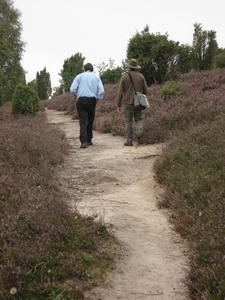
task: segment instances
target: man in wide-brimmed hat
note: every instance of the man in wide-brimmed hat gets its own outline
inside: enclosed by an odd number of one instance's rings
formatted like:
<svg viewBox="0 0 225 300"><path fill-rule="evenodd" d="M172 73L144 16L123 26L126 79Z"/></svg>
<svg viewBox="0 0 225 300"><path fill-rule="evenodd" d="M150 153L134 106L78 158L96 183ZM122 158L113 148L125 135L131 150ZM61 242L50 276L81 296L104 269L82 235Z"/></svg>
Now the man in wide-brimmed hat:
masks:
<svg viewBox="0 0 225 300"><path fill-rule="evenodd" d="M138 139L138 143L141 143L141 141L143 130L143 118L142 111L140 107L134 107L134 88L131 81L130 76L131 75L135 88L135 91L140 92L147 95L147 86L146 81L143 75L137 71L141 68L138 64L138 61L135 59L129 59L131 60L127 63L128 73L123 75L120 81L117 98L117 109L118 113L122 114L122 103L124 106L124 113L126 125L126 140L124 144L126 146L133 146L133 118L135 121L136 135Z"/></svg>
<svg viewBox="0 0 225 300"><path fill-rule="evenodd" d="M136 69L134 70L139 69L142 67L140 65L139 67L137 60L136 59L132 59L126 64L128 68L132 69Z"/></svg>

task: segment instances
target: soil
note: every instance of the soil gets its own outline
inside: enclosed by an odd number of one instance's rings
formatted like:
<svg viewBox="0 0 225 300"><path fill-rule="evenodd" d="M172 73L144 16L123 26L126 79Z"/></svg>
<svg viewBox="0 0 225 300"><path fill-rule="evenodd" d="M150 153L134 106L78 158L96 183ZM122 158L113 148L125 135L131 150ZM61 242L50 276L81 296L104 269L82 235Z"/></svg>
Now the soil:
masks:
<svg viewBox="0 0 225 300"><path fill-rule="evenodd" d="M162 188L157 184L154 178L153 166L156 158L161 153L163 145L159 144L128 147L124 146L124 138L100 133L94 131L93 145L84 149L80 149L79 132L79 122L63 112L52 110L46 110L48 121L55 124L64 131L71 145L71 150L60 170L60 175L63 188L69 192L74 200L70 205L76 208L82 214L91 215L112 226L116 237L119 241L122 256L117 260L115 268L108 273L104 283L84 293L87 300L133 300L137 299L148 300L188 300L187 291L183 282L188 263L185 253L185 246L179 235L174 232L168 220L168 212L157 208L157 200L163 192Z"/></svg>

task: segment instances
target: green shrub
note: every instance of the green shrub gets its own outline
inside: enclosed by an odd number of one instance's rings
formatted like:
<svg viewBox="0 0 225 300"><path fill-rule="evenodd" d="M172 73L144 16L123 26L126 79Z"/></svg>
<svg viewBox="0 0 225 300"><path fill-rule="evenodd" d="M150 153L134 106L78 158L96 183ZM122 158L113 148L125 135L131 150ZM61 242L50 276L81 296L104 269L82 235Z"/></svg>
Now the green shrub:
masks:
<svg viewBox="0 0 225 300"><path fill-rule="evenodd" d="M180 82L170 82L170 83L163 86L160 91L160 96L165 99L168 99L172 97L172 96L176 96L177 92L181 91L182 85Z"/></svg>
<svg viewBox="0 0 225 300"><path fill-rule="evenodd" d="M30 114L34 116L35 115L37 114L40 108L40 101L38 95L34 90L27 86L23 85L19 85L18 84L14 92L12 100L12 114L15 115L20 115L18 114L26 115Z"/></svg>

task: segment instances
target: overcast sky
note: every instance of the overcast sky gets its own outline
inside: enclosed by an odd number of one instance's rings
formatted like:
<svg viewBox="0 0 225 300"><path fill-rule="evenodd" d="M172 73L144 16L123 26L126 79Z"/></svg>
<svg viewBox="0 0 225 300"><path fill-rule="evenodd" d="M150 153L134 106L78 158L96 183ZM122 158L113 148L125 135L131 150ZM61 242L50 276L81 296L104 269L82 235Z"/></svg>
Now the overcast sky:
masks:
<svg viewBox="0 0 225 300"><path fill-rule="evenodd" d="M202 30L214 30L217 34L217 40L219 47L225 48L225 19L224 15L225 9L225 0L162 0L158 1L148 0L139 0L135 1L129 0L52 0L14 0L14 7L22 13L21 22L23 26L23 31L22 38L26 45L25 52L23 58L22 65L26 72L26 80L28 82L36 78L36 72L44 69L44 66L50 74L52 83L52 87L58 86L60 77L58 74L62 68L64 60L79 52L86 58L84 63L91 62L94 66L103 62L108 63L109 59L115 60L115 66L121 66L121 62L126 58L126 51L129 41L136 32L141 32L147 24L151 33L158 33L163 34L168 33L170 39L181 44L187 44L191 45L194 31L194 23L202 23Z"/></svg>

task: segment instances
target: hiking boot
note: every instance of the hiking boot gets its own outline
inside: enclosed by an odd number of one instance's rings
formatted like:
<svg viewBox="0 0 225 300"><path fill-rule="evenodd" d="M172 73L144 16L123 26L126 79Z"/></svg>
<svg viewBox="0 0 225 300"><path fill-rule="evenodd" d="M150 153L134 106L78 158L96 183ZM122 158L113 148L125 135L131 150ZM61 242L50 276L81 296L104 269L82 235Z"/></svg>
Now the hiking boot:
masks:
<svg viewBox="0 0 225 300"><path fill-rule="evenodd" d="M138 136L137 141L137 142L139 145L145 143L143 141L143 137L142 136Z"/></svg>
<svg viewBox="0 0 225 300"><path fill-rule="evenodd" d="M87 143L85 142L81 144L80 147L81 148L86 148L87 147Z"/></svg>
<svg viewBox="0 0 225 300"><path fill-rule="evenodd" d="M132 142L128 142L128 141L124 143L124 146L133 146L133 143Z"/></svg>

